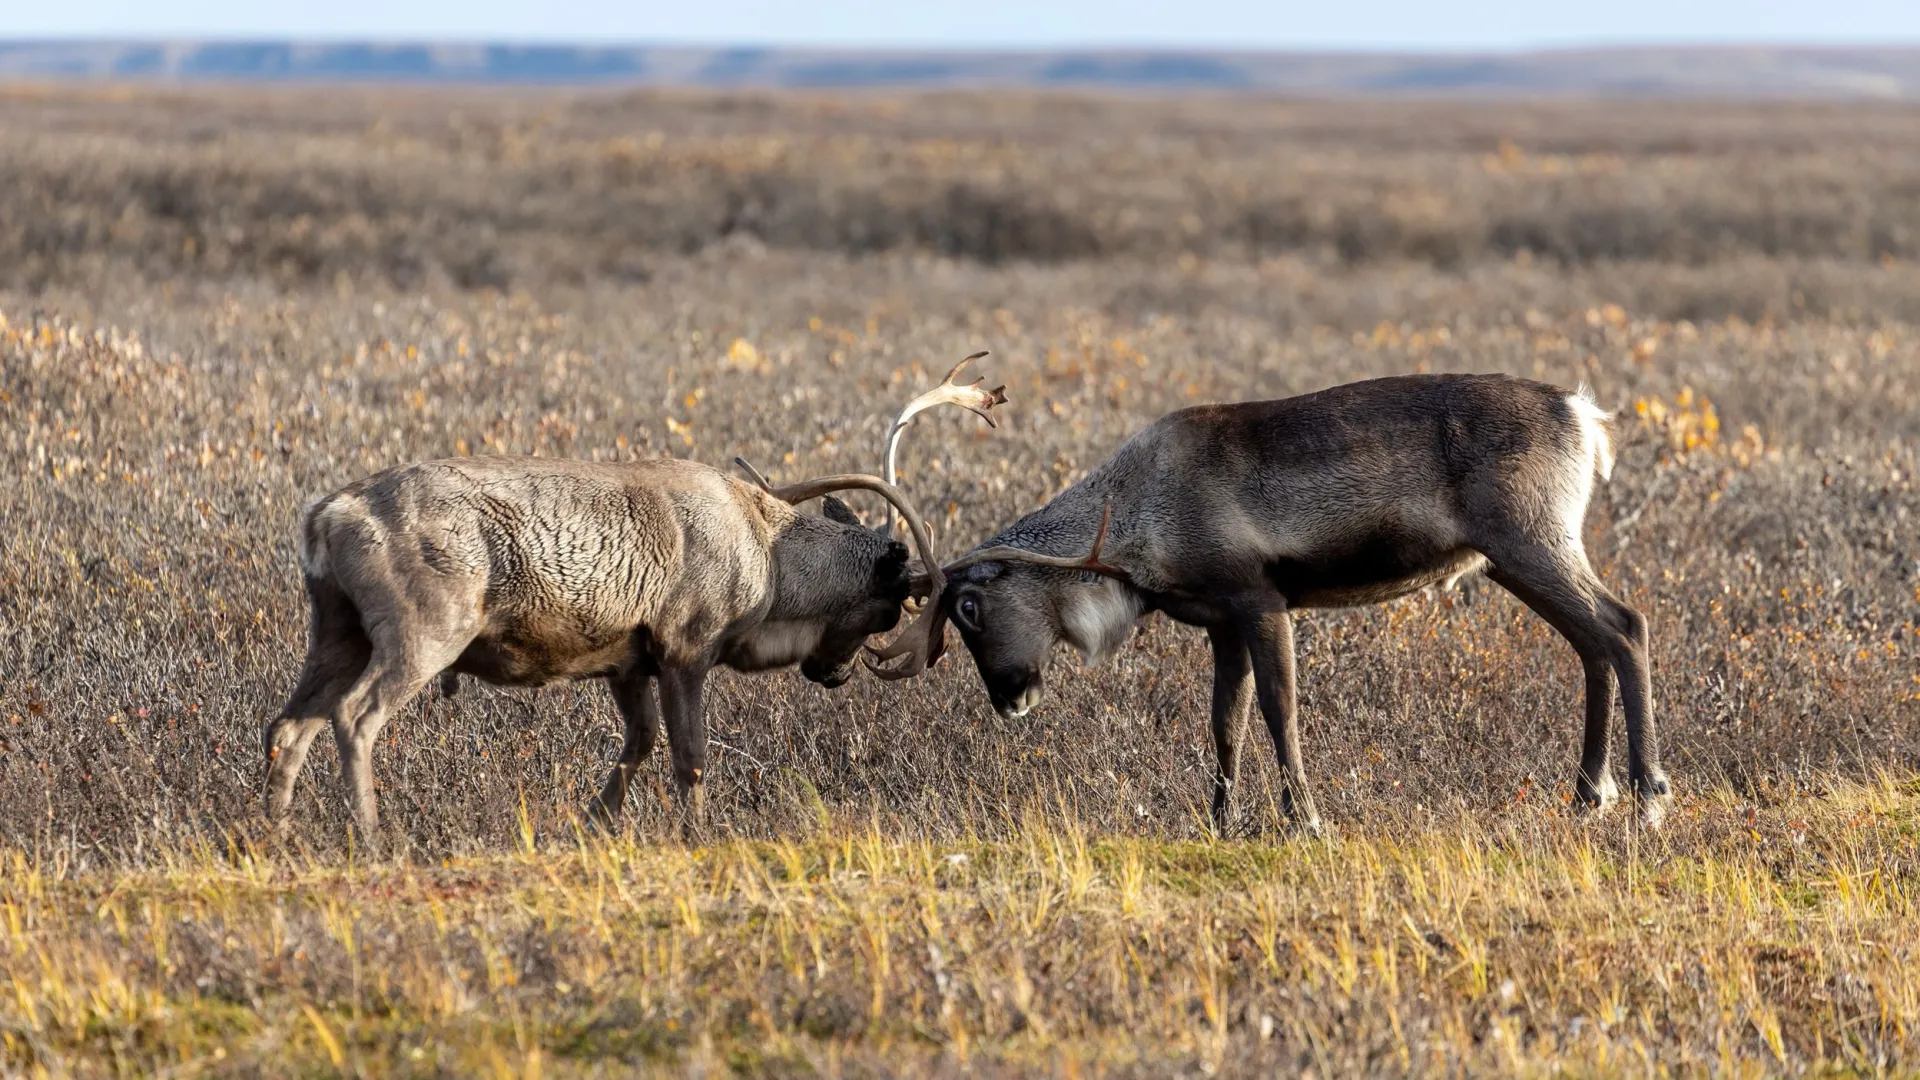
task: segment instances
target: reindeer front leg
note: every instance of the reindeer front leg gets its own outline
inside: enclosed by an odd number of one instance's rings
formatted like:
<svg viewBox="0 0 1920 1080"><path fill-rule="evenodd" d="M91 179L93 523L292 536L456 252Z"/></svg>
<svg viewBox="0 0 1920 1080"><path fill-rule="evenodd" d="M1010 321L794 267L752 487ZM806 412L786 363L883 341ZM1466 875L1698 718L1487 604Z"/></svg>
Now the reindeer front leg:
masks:
<svg viewBox="0 0 1920 1080"><path fill-rule="evenodd" d="M1256 685L1257 700L1266 721L1283 770L1282 809L1292 826L1317 836L1322 828L1306 779L1298 729L1293 626L1290 612L1283 603L1244 616L1240 632L1248 647Z"/></svg>
<svg viewBox="0 0 1920 1080"><path fill-rule="evenodd" d="M685 830L690 837L697 835L704 823L704 781L707 757L707 735L703 709L703 689L709 666L703 663L682 665L662 665L658 678L661 711L664 717L671 756L675 787L685 819Z"/></svg>
<svg viewBox="0 0 1920 1080"><path fill-rule="evenodd" d="M1216 750L1217 769L1214 777L1211 812L1213 827L1217 835L1225 835L1231 808L1232 795L1239 776L1239 758L1253 695L1250 661L1245 643L1234 627L1224 625L1207 627L1214 660L1214 673L1211 712L1212 731Z"/></svg>
<svg viewBox="0 0 1920 1080"><path fill-rule="evenodd" d="M661 723L660 711L656 705L650 676L642 669L610 679L609 686L624 722L625 735L620 757L611 770L599 796L588 808L589 820L611 831L624 804L632 775L650 754L656 741Z"/></svg>

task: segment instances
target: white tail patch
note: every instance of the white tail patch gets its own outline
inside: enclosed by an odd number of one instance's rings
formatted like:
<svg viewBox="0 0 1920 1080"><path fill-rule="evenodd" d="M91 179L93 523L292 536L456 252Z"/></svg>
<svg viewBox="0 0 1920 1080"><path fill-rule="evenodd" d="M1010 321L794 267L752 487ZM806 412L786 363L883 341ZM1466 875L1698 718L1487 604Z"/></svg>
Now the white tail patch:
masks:
<svg viewBox="0 0 1920 1080"><path fill-rule="evenodd" d="M364 501L354 495L336 494L313 499L303 508L296 545L302 569L307 576L315 578L327 577L331 569L329 543L334 531L342 526L341 516L353 512L364 513L367 508Z"/></svg>
<svg viewBox="0 0 1920 1080"><path fill-rule="evenodd" d="M320 578L325 576L327 560L327 541L321 522L316 519L323 508L325 497L321 496L309 501L302 509L297 529L296 546L301 567L307 577Z"/></svg>
<svg viewBox="0 0 1920 1080"><path fill-rule="evenodd" d="M1615 456L1610 429L1612 415L1599 407L1590 388L1583 383L1578 388L1577 392L1565 399L1581 432L1585 454L1592 463L1592 468L1602 481L1610 481L1615 461Z"/></svg>

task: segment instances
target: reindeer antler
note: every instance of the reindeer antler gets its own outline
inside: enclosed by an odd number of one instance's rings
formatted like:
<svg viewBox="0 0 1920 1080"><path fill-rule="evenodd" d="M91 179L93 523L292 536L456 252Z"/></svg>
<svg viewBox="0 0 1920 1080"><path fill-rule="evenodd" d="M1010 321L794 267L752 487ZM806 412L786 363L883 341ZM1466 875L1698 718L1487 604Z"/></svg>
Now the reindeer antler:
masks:
<svg viewBox="0 0 1920 1080"><path fill-rule="evenodd" d="M770 482L750 463L743 456L736 456L733 463L750 477L759 488L771 495L774 489Z"/></svg>
<svg viewBox="0 0 1920 1080"><path fill-rule="evenodd" d="M925 522L898 488L879 477L861 474L835 475L774 487L741 457L735 460L770 496L795 504L836 491L854 489L871 491L881 495L905 520L922 563L926 567L928 595L936 602L946 585L943 570L934 555L929 532ZM868 649L882 661L908 654L909 661L893 669L882 668L869 661L867 666L878 676L891 680L908 678L919 674L937 660L943 651L945 619L938 603L930 603L913 623L882 650Z"/></svg>
<svg viewBox="0 0 1920 1080"><path fill-rule="evenodd" d="M897 484L896 453L900 437L917 414L942 404L957 405L979 416L991 427L997 426L991 414L992 407L1007 402L1004 385L987 390L978 386L984 377L978 377L970 383L960 384L955 381L970 363L990 355L984 350L965 357L951 369L941 384L909 401L889 429L885 441L883 460L883 477L889 484ZM883 532L891 537L893 530L893 514L890 507Z"/></svg>
<svg viewBox="0 0 1920 1080"><path fill-rule="evenodd" d="M1131 583L1131 574L1124 569L1104 562L1099 558L1108 533L1111 516L1111 501L1103 506L1103 513L1096 536L1087 554L1083 556L1051 556L1008 546L998 546L973 552L943 568L945 574L952 575L972 566L990 562L1019 562L1048 567L1089 572Z"/></svg>
<svg viewBox="0 0 1920 1080"><path fill-rule="evenodd" d="M984 350L965 357L951 369L941 384L909 401L888 431L883 462L884 478L851 473L776 487L743 458L736 457L735 463L766 493L793 504L837 490L862 489L880 493L889 504L883 535L892 536L895 510L907 523L924 569L924 581L916 574L915 592L927 597L914 622L883 648L867 648L876 660L885 661L907 656L906 662L889 669L869 660L867 666L879 677L893 681L919 675L939 659L944 649L945 613L939 601L945 589L945 573L933 554L928 527L897 487L895 459L900 436L917 414L942 404L955 404L981 417L991 427L996 425L990 410L1007 401L1004 384L988 390L977 385L982 379L963 384L956 381L969 364L990 354Z"/></svg>

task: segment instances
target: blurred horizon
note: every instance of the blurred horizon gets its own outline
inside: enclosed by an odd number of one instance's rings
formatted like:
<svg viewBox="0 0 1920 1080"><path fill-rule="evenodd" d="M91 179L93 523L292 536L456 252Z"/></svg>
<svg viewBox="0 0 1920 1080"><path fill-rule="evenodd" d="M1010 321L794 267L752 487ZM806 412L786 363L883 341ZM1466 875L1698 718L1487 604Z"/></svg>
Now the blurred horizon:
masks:
<svg viewBox="0 0 1920 1080"><path fill-rule="evenodd" d="M498 0L295 0L270 6L230 0L186 0L159 6L139 0L72 0L11 12L0 39L284 40L290 42L468 42L638 47L879 49L917 51L1047 51L1088 49L1404 53L1494 53L1615 46L1755 45L1868 47L1900 43L1920 46L1920 6L1893 0L1836 0L1816 6L1779 0L1707 0L1682 5L1656 0L1623 0L1605 5L1545 5L1517 0L1435 5L1409 0L1362 0L1338 6L1226 0L1188 0L1180 5L1062 0L1040 5L1009 0L981 0L965 5L898 4L866 0L821 0L802 6L770 0L712 0L696 5L627 4L609 0L564 0L537 6Z"/></svg>
<svg viewBox="0 0 1920 1080"><path fill-rule="evenodd" d="M820 0L803 6L774 0L720 0L678 5L566 0L537 6L503 0L301 0L269 5L230 0L74 0L12 13L0 33L0 78L108 77L174 80L581 84L730 87L1091 87L1339 94L1694 96L1901 99L1920 96L1920 5L1892 0L1834 0L1817 6L1780 0L1622 0L1606 5L1543 5L1527 0L1487 0L1451 6L1396 0L1317 5L1229 0L1189 0L1179 5L1103 0L981 0L965 5L901 4L876 0Z"/></svg>
<svg viewBox="0 0 1920 1080"><path fill-rule="evenodd" d="M1093 89L1242 92L1345 96L1690 98L1900 101L1920 98L1920 46L1621 45L1517 51L1392 51L1168 48L994 49L636 46L490 42L482 40L104 39L0 40L0 80L53 79L263 83L320 83L809 89Z"/></svg>

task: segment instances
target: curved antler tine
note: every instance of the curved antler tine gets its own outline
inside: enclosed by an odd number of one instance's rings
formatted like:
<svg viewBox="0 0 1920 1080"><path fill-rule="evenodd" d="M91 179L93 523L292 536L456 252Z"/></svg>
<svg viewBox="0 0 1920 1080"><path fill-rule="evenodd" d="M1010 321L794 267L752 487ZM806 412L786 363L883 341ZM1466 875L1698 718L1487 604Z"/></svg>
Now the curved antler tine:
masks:
<svg viewBox="0 0 1920 1080"><path fill-rule="evenodd" d="M762 474L742 456L736 456L733 463L743 471L765 492L772 493L774 489L767 478Z"/></svg>
<svg viewBox="0 0 1920 1080"><path fill-rule="evenodd" d="M1132 579L1130 572L1123 568L1105 562L1100 557L1108 532L1111 516L1111 502L1104 507L1100 526L1087 554L1083 556L1051 556L1009 546L999 546L975 551L942 568L946 574L952 575L976 565L989 562L1018 562L1047 567L1094 573L1130 583Z"/></svg>
<svg viewBox="0 0 1920 1080"><path fill-rule="evenodd" d="M1107 564L1099 557L1108 534L1111 518L1111 500L1103 504L1103 514L1093 542L1084 562L1085 569L1111 576L1127 577L1125 570Z"/></svg>
<svg viewBox="0 0 1920 1080"><path fill-rule="evenodd" d="M943 384L954 384L962 371L975 360L981 359L989 355L989 351L983 350L967 356L953 366L943 380ZM983 377L975 377L974 383L982 382Z"/></svg>
<svg viewBox="0 0 1920 1080"><path fill-rule="evenodd" d="M943 382L909 401L889 428L885 439L881 474L888 483L897 484L896 455L901 435L917 414L942 404L957 405L982 418L991 427L998 427L990 412L994 407L1007 401L1004 385L989 390L975 385L983 380L977 377L972 383L962 384L956 381L969 364L990 354L983 349L964 358L951 369ZM882 531L884 535L893 535L893 517L890 510Z"/></svg>
<svg viewBox="0 0 1920 1080"><path fill-rule="evenodd" d="M868 648L871 658L865 661L867 667L876 676L889 681L898 681L917 676L938 662L944 651L945 612L936 597L915 621L890 644L880 649ZM897 667L887 668L876 662L890 660L904 655L909 659Z"/></svg>

